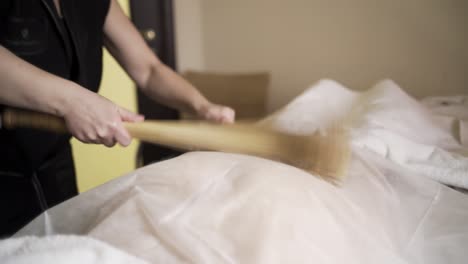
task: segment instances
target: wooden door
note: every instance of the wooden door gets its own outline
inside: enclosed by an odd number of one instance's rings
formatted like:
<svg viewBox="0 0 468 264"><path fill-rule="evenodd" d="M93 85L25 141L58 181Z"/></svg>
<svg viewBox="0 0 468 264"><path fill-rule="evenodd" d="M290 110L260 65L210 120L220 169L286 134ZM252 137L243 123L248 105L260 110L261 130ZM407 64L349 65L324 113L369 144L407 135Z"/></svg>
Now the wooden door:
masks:
<svg viewBox="0 0 468 264"><path fill-rule="evenodd" d="M174 34L173 9L173 0L130 0L130 8L132 20L147 42L163 63L176 70L176 64ZM145 115L147 119L178 119L178 111L161 105L151 100L139 91L137 95L139 112ZM139 148L137 160L139 165L146 165L160 160L165 159L179 155L180 153L170 149L150 144L142 143Z"/></svg>

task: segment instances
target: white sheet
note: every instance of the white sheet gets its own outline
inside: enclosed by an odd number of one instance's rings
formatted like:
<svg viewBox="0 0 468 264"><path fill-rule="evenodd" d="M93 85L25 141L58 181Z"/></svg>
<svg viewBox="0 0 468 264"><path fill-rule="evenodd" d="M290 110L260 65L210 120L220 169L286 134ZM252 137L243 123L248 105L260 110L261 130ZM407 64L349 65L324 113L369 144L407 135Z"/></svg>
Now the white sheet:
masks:
<svg viewBox="0 0 468 264"><path fill-rule="evenodd" d="M129 255L103 242L88 237L78 236L68 236L59 235L41 238L35 237L24 237L0 241L0 263L5 264L47 264L56 263L79 264L146 264L148 263Z"/></svg>
<svg viewBox="0 0 468 264"><path fill-rule="evenodd" d="M464 150L449 133L432 121L434 116L390 81L383 82L367 92L361 94L350 91L333 81L322 81L263 123L296 133L305 133L320 129L324 125L351 113L348 124L353 136L353 156L347 178L339 188L296 168L279 163L249 156L211 152L194 152L141 169L62 204L48 211L16 235L85 234L106 242L153 263L337 263L410 263L414 264L453 263L466 263L468 242L468 197L433 180L464 182L467 174L463 174L467 159L451 151ZM434 165L442 171L420 167ZM458 159L460 171L451 165ZM436 160L445 157L449 162Z"/></svg>
<svg viewBox="0 0 468 264"><path fill-rule="evenodd" d="M445 122L445 128L452 133L454 137L458 139L460 143L466 147L468 147L468 95L462 95L458 96L447 96L429 97L422 100L422 103L431 110L431 112L437 116L441 122Z"/></svg>

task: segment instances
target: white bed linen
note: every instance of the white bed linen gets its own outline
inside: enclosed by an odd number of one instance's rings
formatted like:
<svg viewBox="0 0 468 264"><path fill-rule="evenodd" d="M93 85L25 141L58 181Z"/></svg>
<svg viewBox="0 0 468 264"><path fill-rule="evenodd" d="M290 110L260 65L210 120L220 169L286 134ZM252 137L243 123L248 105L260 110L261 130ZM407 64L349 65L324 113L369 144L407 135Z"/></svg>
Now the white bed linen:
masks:
<svg viewBox="0 0 468 264"><path fill-rule="evenodd" d="M468 262L468 196L444 186L432 179L462 184L466 182L466 158L459 154L463 149L451 135L433 121L433 116L417 102L409 97L391 81L385 81L364 93L353 92L332 81L321 81L262 124L297 133L309 133L349 114L348 125L352 133L353 155L346 180L338 187L291 166L263 159L241 155L211 152L194 152L146 167L85 193L46 212L22 230L16 235L85 234L106 242L153 263L253 263L257 264L292 263L410 263L414 264L463 263ZM459 167L453 166L457 159Z"/></svg>
<svg viewBox="0 0 468 264"><path fill-rule="evenodd" d="M105 243L89 237L69 235L58 235L40 238L28 236L19 238L4 240L0 240L0 263L5 264L50 264L55 263L78 264L148 264L148 263L113 247Z"/></svg>
<svg viewBox="0 0 468 264"><path fill-rule="evenodd" d="M333 81L324 80L309 89L277 113L266 120L266 124L277 128L295 132L310 133L316 130L322 130L336 120L344 119L352 134L352 143L357 147L370 150L410 170L448 185L468 189L468 157L467 148L461 145L454 136L446 122L441 122L440 116L435 115L419 102L409 96L396 84L390 80L384 80L365 92L360 93L354 92Z"/></svg>
<svg viewBox="0 0 468 264"><path fill-rule="evenodd" d="M446 96L430 97L422 99L422 103L431 110L431 112L438 116L441 122L445 122L445 125L450 132L458 139L460 143L466 147L468 147L468 95L461 95L459 96Z"/></svg>

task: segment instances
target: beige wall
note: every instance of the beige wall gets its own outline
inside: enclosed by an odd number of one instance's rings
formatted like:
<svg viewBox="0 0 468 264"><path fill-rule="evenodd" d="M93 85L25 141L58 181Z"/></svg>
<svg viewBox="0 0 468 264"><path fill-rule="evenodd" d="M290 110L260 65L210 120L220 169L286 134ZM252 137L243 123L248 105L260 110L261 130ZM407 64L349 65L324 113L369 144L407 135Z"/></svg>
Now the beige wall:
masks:
<svg viewBox="0 0 468 264"><path fill-rule="evenodd" d="M227 71L248 71L269 70L273 73L270 102L270 108L276 108L288 101L309 85L322 78L331 78L339 81L349 87L357 89L366 89L382 78L392 78L412 94L419 97L424 95L468 93L468 1L462 0L320 0L201 0L201 8L202 26L203 65L206 70ZM181 60L189 57L182 50L179 54ZM190 39L186 39L185 45L190 45ZM195 48L190 52L198 52Z"/></svg>
<svg viewBox="0 0 468 264"><path fill-rule="evenodd" d="M202 19L202 9L201 0L174 0L175 18L176 46L177 64L178 70L182 72L189 69L196 70L204 70L204 64L203 36Z"/></svg>

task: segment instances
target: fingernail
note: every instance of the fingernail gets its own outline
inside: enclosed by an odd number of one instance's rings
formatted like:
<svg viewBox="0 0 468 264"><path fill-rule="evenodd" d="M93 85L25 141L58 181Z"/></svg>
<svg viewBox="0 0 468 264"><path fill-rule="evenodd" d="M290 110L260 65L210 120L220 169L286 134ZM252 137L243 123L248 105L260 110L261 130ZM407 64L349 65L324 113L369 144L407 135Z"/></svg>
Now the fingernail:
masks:
<svg viewBox="0 0 468 264"><path fill-rule="evenodd" d="M122 143L121 145L124 147L126 147L130 145L131 141L131 139L129 139L123 142Z"/></svg>

